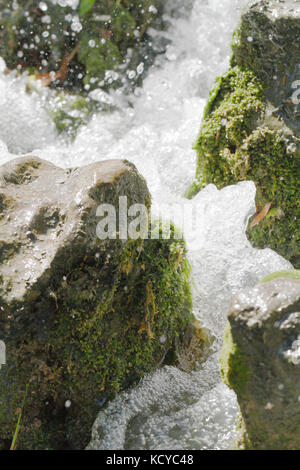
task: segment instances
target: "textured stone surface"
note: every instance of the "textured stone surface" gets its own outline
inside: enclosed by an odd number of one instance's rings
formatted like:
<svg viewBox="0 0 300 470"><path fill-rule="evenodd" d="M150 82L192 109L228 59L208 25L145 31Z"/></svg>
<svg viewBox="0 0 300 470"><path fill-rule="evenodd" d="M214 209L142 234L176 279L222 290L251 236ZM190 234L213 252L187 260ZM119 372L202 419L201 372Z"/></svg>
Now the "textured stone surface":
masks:
<svg viewBox="0 0 300 470"><path fill-rule="evenodd" d="M240 448L259 449L300 449L300 280L277 276L274 280L262 283L251 289L243 291L233 298L221 359L221 370L225 382L236 392L242 415L241 436L239 444Z"/></svg>
<svg viewBox="0 0 300 470"><path fill-rule="evenodd" d="M1 211L0 228L0 274L2 278L3 300L9 302L23 300L25 296L35 297L39 294L41 287L49 282L49 277L54 266L56 271L63 270L77 262L83 255L87 245L97 244L96 225L99 220L96 216L97 207L102 202L108 202L118 206L118 196L128 194L131 204L141 201L149 205L150 198L145 182L136 172L130 162L114 161L92 164L86 167L67 171L34 157L24 157L7 163L0 170Z"/></svg>
<svg viewBox="0 0 300 470"><path fill-rule="evenodd" d="M191 300L188 280L189 274L183 241L167 240L99 240L96 236L96 226L100 219L95 214L100 203L113 203L118 215L119 196L128 196L128 207L137 202L150 207L150 197L146 183L130 162L113 160L97 163L78 169L64 170L38 158L29 156L11 161L0 168L0 337L6 344L6 364L0 370L0 448L9 448L27 384L28 391L17 443L17 448L34 449L57 448L83 448L88 442L92 423L103 403L166 359L171 362L176 360L176 351L186 331L191 317Z"/></svg>

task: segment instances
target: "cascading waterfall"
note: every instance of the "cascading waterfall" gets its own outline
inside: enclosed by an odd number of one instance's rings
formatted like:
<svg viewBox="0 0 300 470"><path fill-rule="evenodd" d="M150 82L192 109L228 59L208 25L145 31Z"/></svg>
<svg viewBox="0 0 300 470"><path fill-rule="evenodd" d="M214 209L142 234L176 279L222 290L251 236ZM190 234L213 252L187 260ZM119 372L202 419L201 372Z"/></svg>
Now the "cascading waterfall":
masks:
<svg viewBox="0 0 300 470"><path fill-rule="evenodd" d="M100 413L95 423L90 448L109 449L222 449L230 447L235 435L234 425L238 411L235 395L221 381L218 366L218 357L228 310L232 294L244 287L253 285L269 272L289 268L290 264L271 250L257 250L252 248L246 237L245 232L249 218L255 211L255 188L253 182L244 182L218 191L212 184L199 193L193 201L187 202L182 196L194 178L196 156L192 146L197 136L206 99L215 78L227 68L230 55L230 38L246 0L197 0L191 1L167 0L165 14L170 16L171 26L167 32L151 31L154 40L159 41L164 35L170 42L165 55L158 58L144 82L130 97L116 91L106 94L94 91L92 98L99 101L109 100L117 109L110 113L95 113L88 124L80 128L75 140L71 143L58 136L47 111L55 97L55 93L41 88L30 94L26 93L27 76L4 75L5 64L0 63L0 164L19 154L30 152L63 167L74 167L105 159L127 159L133 162L147 181L155 205L170 204L191 204L197 212L198 221L197 230L192 233L185 232L192 270L192 283L195 315L211 332L215 339L212 353L208 360L198 365L193 372L187 373L173 367L163 367L147 377L134 389L121 394Z"/></svg>

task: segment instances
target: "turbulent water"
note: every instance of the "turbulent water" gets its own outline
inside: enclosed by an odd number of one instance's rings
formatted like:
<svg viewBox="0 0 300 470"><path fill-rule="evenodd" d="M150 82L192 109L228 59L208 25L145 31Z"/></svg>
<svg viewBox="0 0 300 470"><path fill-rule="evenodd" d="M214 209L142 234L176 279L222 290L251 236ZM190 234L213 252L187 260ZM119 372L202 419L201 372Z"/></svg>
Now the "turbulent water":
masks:
<svg viewBox="0 0 300 470"><path fill-rule="evenodd" d="M154 41L167 38L169 42L166 54L160 57L151 69L141 88L128 98L116 91L109 96L99 92L93 95L99 100L109 101L117 109L111 113L96 113L88 125L81 127L75 140L71 143L58 136L46 109L53 107L54 93L42 89L30 94L26 93L27 77L18 78L3 73L5 65L0 63L0 164L18 154L31 152L60 166L67 167L82 165L99 160L119 158L131 160L147 180L155 204L169 203L190 204L197 211L198 224L193 233L185 231L192 268L192 282L195 314L215 337L214 354L190 374L171 367L164 367L147 377L134 389L121 395L100 412L94 426L90 448L107 449L224 449L231 445L235 436L234 426L238 410L235 395L221 383L218 367L218 357L223 331L232 294L243 287L252 286L261 278L272 271L289 268L290 264L271 250L253 250L246 237L245 231L249 218L255 211L255 188L253 182L245 182L219 191L211 184L188 203L182 196L194 178L196 156L192 147L199 130L204 105L215 77L228 67L231 35L240 14L239 8L246 4L246 0L168 0L166 4L166 15L170 16L171 26L167 32L151 31Z"/></svg>

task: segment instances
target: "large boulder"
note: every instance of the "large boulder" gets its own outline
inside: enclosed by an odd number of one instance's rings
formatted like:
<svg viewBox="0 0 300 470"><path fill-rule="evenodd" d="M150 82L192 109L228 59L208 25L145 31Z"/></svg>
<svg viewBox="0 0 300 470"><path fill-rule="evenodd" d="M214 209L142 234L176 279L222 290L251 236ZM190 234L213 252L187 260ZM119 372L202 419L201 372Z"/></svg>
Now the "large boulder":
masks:
<svg viewBox="0 0 300 470"><path fill-rule="evenodd" d="M243 449L288 450L300 449L300 272L285 273L276 274L254 288L243 291L233 298L221 359L221 372L226 383L236 392L242 416L238 446Z"/></svg>
<svg viewBox="0 0 300 470"><path fill-rule="evenodd" d="M175 362L177 351L185 335L190 339L191 300L188 280L189 272L183 240L141 239L114 239L100 240L96 233L98 223L97 208L102 203L113 204L119 217L119 196L128 196L128 206L138 203L150 208L150 197L146 183L130 162L117 160L95 163L79 169L64 170L36 157L21 157L0 167L0 337L6 346L6 365L0 369L0 448L6 448L10 445L25 393L28 388L16 447L23 449L83 448L89 442L91 426L101 406L121 389L126 387L164 361Z"/></svg>
<svg viewBox="0 0 300 470"><path fill-rule="evenodd" d="M299 230L300 208L299 202L300 198L300 122L299 117L300 107L299 92L300 84L300 2L263 0L252 2L242 16L240 26L234 34L232 48L233 54L229 71L217 80L204 114L202 125L196 147L198 152L197 181L190 190L190 197L208 183L215 183L219 188L242 180L253 180L257 187L257 215L249 227L248 235L257 247L270 247L289 259L296 267L300 267L300 234Z"/></svg>

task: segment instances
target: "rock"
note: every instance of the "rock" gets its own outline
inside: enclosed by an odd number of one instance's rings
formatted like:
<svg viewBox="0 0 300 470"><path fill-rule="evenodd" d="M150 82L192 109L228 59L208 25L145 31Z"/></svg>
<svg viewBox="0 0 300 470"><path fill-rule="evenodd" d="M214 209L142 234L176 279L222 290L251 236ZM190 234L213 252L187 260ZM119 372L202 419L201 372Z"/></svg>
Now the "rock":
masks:
<svg viewBox="0 0 300 470"><path fill-rule="evenodd" d="M174 362L191 318L191 298L188 280L189 273L183 240L99 240L95 234L99 218L95 212L101 203L109 203L118 209L120 196L128 196L128 207L136 203L150 207L150 197L146 183L130 162L117 160L95 163L79 169L64 170L38 158L29 156L16 159L0 167L0 339L6 344L6 365L0 369L0 448L9 448L27 385L28 389L17 444L20 449L84 448L90 438L91 427L98 411L107 400L165 360ZM165 339L163 345L159 340L163 335Z"/></svg>
<svg viewBox="0 0 300 470"><path fill-rule="evenodd" d="M257 187L257 214L248 229L248 235L256 247L270 247L289 259L296 267L300 267L300 239L299 230L300 208L299 204L300 194L300 122L299 118L300 106L300 69L298 65L300 61L300 7L298 2L284 1L264 1L252 2L242 16L241 23L234 36L232 47L233 53L230 70L217 80L205 111L201 129L197 144L198 158L197 176L198 182L191 188L190 197L210 182L216 184L218 188L244 180L253 180Z"/></svg>
<svg viewBox="0 0 300 470"><path fill-rule="evenodd" d="M239 448L267 450L295 450L300 448L300 278L284 277L277 274L273 280L259 284L254 288L242 291L234 297L229 315L229 322L225 337L221 360L221 372L226 383L236 392L242 416L240 440L238 444Z"/></svg>

